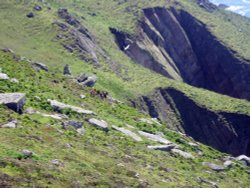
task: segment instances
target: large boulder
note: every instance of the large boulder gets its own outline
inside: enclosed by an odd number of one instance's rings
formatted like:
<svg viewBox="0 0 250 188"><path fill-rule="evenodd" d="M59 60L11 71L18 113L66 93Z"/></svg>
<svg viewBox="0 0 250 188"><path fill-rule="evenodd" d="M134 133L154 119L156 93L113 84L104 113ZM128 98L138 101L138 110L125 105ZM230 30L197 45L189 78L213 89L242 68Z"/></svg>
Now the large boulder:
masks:
<svg viewBox="0 0 250 188"><path fill-rule="evenodd" d="M121 132L126 135L131 137L132 138L136 141L142 141L142 138L136 134L129 130L124 128L120 128L114 125L113 124L112 129L113 129L117 131Z"/></svg>
<svg viewBox="0 0 250 188"><path fill-rule="evenodd" d="M0 80L9 80L9 76L8 75L4 73L0 73Z"/></svg>
<svg viewBox="0 0 250 188"><path fill-rule="evenodd" d="M185 152L179 149L172 149L171 152L176 153L187 159L194 159L194 156L191 154L187 152Z"/></svg>
<svg viewBox="0 0 250 188"><path fill-rule="evenodd" d="M67 63L64 67L64 71L63 74L66 75L71 75L71 71L68 64Z"/></svg>
<svg viewBox="0 0 250 188"><path fill-rule="evenodd" d="M223 166L212 163L207 162L203 162L202 165L205 166L206 166L215 171L218 172L226 170L227 169Z"/></svg>
<svg viewBox="0 0 250 188"><path fill-rule="evenodd" d="M177 146L173 144L169 144L167 145L161 145L147 146L148 149L155 150L168 151L166 152L170 151L176 147Z"/></svg>
<svg viewBox="0 0 250 188"><path fill-rule="evenodd" d="M87 76L83 74L84 75L79 76L77 79L78 83L85 86L92 87L94 86L97 80L97 76L96 75L88 76Z"/></svg>
<svg viewBox="0 0 250 188"><path fill-rule="evenodd" d="M79 129L83 127L83 122L79 121L70 120L70 121L63 122L62 125L64 129L68 129L66 128L70 126L76 128L74 129Z"/></svg>
<svg viewBox="0 0 250 188"><path fill-rule="evenodd" d="M50 70L48 69L47 65L44 65L46 64L36 62L36 63L33 64L37 67L37 70L43 70L47 72Z"/></svg>
<svg viewBox="0 0 250 188"><path fill-rule="evenodd" d="M141 131L138 131L139 134L149 140L150 140L164 144L171 144L171 142L164 138L159 135L157 135Z"/></svg>
<svg viewBox="0 0 250 188"><path fill-rule="evenodd" d="M0 104L4 104L5 105L9 108L15 111L15 112L22 113L22 110L25 103L25 94L23 93L2 93L4 94L0 94Z"/></svg>
<svg viewBox="0 0 250 188"><path fill-rule="evenodd" d="M83 109L79 107L73 106L59 102L55 100L48 99L48 101L52 107L55 111L61 111L65 109L69 109L80 114L83 114L94 115L95 113L91 111Z"/></svg>
<svg viewBox="0 0 250 188"><path fill-rule="evenodd" d="M241 162L242 163L247 166L250 166L250 158L244 155L241 155L235 158L236 160Z"/></svg>
<svg viewBox="0 0 250 188"><path fill-rule="evenodd" d="M13 129L17 127L17 121L15 120L13 120L5 124L0 126L2 128L8 128Z"/></svg>
<svg viewBox="0 0 250 188"><path fill-rule="evenodd" d="M107 131L108 131L108 123L103 120L98 120L94 118L90 118L92 119L89 119L89 123L94 126L102 130Z"/></svg>

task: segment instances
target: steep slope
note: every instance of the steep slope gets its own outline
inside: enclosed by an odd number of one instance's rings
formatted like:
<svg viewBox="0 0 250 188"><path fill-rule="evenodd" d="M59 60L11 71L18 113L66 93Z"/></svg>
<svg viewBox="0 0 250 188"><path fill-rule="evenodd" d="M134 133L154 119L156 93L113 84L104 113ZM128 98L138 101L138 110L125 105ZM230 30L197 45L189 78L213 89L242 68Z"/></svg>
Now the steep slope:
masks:
<svg viewBox="0 0 250 188"><path fill-rule="evenodd" d="M111 32L116 36L116 40L121 50L122 50L136 62L169 78L183 81L196 87L200 87L220 93L229 95L238 98L250 99L249 93L250 93L249 83L250 67L249 61L236 56L235 52L224 45L210 32L206 25L195 18L190 14L184 10L179 11L174 8L167 9L163 7L152 8L144 9L144 16L139 25L139 34L135 37L131 37L125 33L111 28Z"/></svg>
<svg viewBox="0 0 250 188"><path fill-rule="evenodd" d="M249 152L248 124L250 112L250 103L244 100L236 99L193 87L181 82L174 81L132 62L128 56L118 49L110 29L133 40L137 40L136 27L143 12L154 10L158 6L175 6L189 12L195 17L207 15L191 3L197 1L167 1L163 0L147 1L116 1L111 0L99 1L94 0L64 1L49 0L45 1L1 1L0 47L5 49L0 54L1 75L8 75L9 79L0 79L0 93L19 92L26 93L26 103L24 107L24 114L18 114L0 104L0 187L184 187L188 186L193 187L247 187L249 183L249 169L247 161L237 159L193 140L190 136L222 151L234 154ZM175 54L189 54L191 43L186 31L180 29L181 23L172 11L162 13L170 15L169 20L175 22L178 31L183 32L182 40L188 42L183 49L174 49ZM160 65L156 69L164 70L176 80L183 80L180 69L169 54L165 54L174 63L165 68ZM85 79L84 74L98 77L95 88L98 92L79 83L79 75ZM140 111L126 104L144 95L143 102L135 103L141 105ZM157 104L149 94L159 87L167 89L158 90ZM158 55L154 44L148 35L148 47ZM67 63L72 75L64 77L63 69ZM191 64L196 52L192 48ZM153 119L145 113L147 110L151 116L162 120ZM224 162L234 162L228 168ZM128 47L125 43L120 46L122 50ZM144 27L151 23L148 17ZM102 94L107 92L109 98L105 98ZM188 10L188 4L196 11ZM42 6L37 12L36 5ZM85 112L88 114L80 114L75 111ZM151 54L145 49L149 59ZM194 65L195 70L200 68ZM220 138L225 135L225 140ZM194 108L197 114L193 114Z"/></svg>
<svg viewBox="0 0 250 188"><path fill-rule="evenodd" d="M193 137L194 139L211 146L223 152L229 153L236 156L242 154L250 155L250 129L249 124L250 120L250 116L242 114L211 111L197 104L183 93L173 88L167 88L165 89L160 89L151 95L143 97L133 104L135 106L148 112L152 117L161 119L163 121L167 122L167 125L175 129Z"/></svg>

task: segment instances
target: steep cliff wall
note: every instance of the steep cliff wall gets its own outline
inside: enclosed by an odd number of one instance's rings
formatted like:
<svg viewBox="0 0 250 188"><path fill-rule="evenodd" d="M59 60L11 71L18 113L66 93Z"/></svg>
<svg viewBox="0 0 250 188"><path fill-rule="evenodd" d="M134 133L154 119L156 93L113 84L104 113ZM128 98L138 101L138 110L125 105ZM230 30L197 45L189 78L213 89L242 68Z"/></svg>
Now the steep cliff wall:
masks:
<svg viewBox="0 0 250 188"><path fill-rule="evenodd" d="M185 11L179 11L173 8L169 10L161 7L144 9L144 16L138 25L139 29L139 33L133 37L121 31L111 28L111 32L115 35L116 41L122 51L123 51L137 63L142 65L167 77L173 79L183 81L193 86L200 87L231 96L250 100L250 61L237 57L235 53L220 42L209 30L204 24Z"/></svg>
<svg viewBox="0 0 250 188"><path fill-rule="evenodd" d="M243 154L250 155L250 116L223 112L215 112L198 105L192 100L176 89L170 88L166 89L159 89L153 94L149 96L143 97L134 103L135 106L146 111L154 117L158 118L167 123L171 128L175 127L176 129L185 133L191 136L196 140L213 147L223 152L229 153L233 155L238 155Z"/></svg>

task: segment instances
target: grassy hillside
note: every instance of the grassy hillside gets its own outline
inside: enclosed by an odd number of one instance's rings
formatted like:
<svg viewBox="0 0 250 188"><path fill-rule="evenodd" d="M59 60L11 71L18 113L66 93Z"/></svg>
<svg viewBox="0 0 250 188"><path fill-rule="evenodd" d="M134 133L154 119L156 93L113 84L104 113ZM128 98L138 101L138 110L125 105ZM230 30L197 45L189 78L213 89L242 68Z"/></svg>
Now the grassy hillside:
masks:
<svg viewBox="0 0 250 188"><path fill-rule="evenodd" d="M83 136L77 134L75 130L65 130L61 128L61 121L35 114L30 114L19 115L11 111L4 106L0 106L0 125L7 123L9 119L17 119L19 128L13 129L0 128L0 187L126 187L211 187L206 183L200 184L197 178L202 177L210 181L216 182L222 187L247 187L249 183L249 174L245 171L250 169L237 162L231 169L217 173L202 165L202 162L211 162L223 165L221 158L226 155L206 146L199 144L199 150L204 154L200 156L197 150L187 142L194 142L192 139L166 129L162 126L140 122L140 118L150 118L125 104L111 104L107 101L99 98L90 96L90 89L81 87L70 78L62 75L64 65L69 64L74 77L82 73L95 74L99 77L95 88L107 91L120 100L126 102L131 99L150 93L157 87L173 87L183 92L198 104L215 111L232 112L250 115L250 103L246 101L232 98L189 86L185 84L167 79L134 63L118 49L109 31L109 27L115 27L133 34L136 30L136 25L141 8L155 5L170 6L165 0L149 1L115 1L111 0L99 1L91 0L59 1L49 0L47 5L32 1L0 0L0 48L9 48L13 49L18 58L25 57L33 62L40 62L48 65L49 72L35 71L30 62L24 60L18 61L8 53L0 52L0 67L2 72L7 74L12 78L17 78L20 83L12 83L7 80L0 80L0 93L11 92L25 92L27 98L25 109L31 107L43 113L54 114L46 99L54 99L69 104L79 106L95 112L96 116L77 114L71 111L63 111L70 119L83 121L86 132ZM66 7L73 15L77 16L96 38L99 44L119 67L119 73L113 71L107 63L101 62L102 66L97 68L81 60L74 54L68 53L56 38L58 32L53 22L58 20L57 11L58 7ZM207 13L192 3L195 1L182 1L178 8L184 8L189 11L208 24L212 32L244 58L250 58L250 53L247 42L243 43L249 39L249 21L234 14L222 12ZM106 132L95 129L86 120L93 117L107 121L109 125L124 127L128 124L135 127L132 131L142 130L154 133L162 132L165 138L180 145L184 150L194 155L196 159L185 159L179 155L167 152L147 150L146 145L157 144L152 141L144 140L138 143L120 133L113 130ZM22 152L24 148L32 151L36 154L31 158L25 160ZM33 6L37 3L43 7L42 11L33 11ZM29 19L25 15L31 11L35 13L35 18ZM59 167L50 163L55 159L60 161ZM224 22L225 15L230 15L232 21ZM237 30L240 23L245 23L241 31ZM80 98L80 94L86 94L85 100ZM66 145L71 143L72 147L67 149ZM37 100L37 96L42 100Z"/></svg>
<svg viewBox="0 0 250 188"><path fill-rule="evenodd" d="M222 173L215 173L200 163L210 161L219 164L224 163L220 160L225 155L207 146L199 145L199 149L203 154L199 156L197 149L187 144L194 141L189 138L181 135L156 124L141 123L140 118L149 118L134 109L122 104L110 105L109 101L104 101L96 97L90 97L88 88L83 88L73 83L72 80L54 72L35 71L28 62L16 62L11 56L1 53L1 65L2 71L19 80L20 84L14 84L9 81L0 81L0 92L24 92L28 95L25 109L32 107L41 112L53 114L51 107L46 102L48 98L58 100L68 104L77 105L96 112L95 118L105 120L111 125L126 127L126 123L135 127L132 131L142 130L154 133L160 132L164 133L164 137L181 146L184 150L193 154L196 159L185 159L176 154L159 151L147 150L146 145L156 145L153 141L144 140L143 142L138 143L120 133L113 130L106 132L96 129L85 121L92 116L84 116L68 111L63 112L71 118L84 122L85 133L82 137L73 129L66 130L61 128L61 121L35 114L31 115L27 114L19 115L3 106L0 107L0 124L4 124L10 119L17 119L19 128L13 129L0 129L0 162L0 182L2 186L27 187L86 187L182 187L196 187L200 184L197 178L201 177L218 183L222 187L245 187L249 184L249 180L246 168L238 163ZM23 148L35 152L32 158L25 159L22 153ZM50 162L56 159L60 161L59 167ZM87 99L80 99L79 95L85 93ZM202 187L210 187L205 182ZM65 146L70 143L70 148ZM40 97L39 101L36 96Z"/></svg>

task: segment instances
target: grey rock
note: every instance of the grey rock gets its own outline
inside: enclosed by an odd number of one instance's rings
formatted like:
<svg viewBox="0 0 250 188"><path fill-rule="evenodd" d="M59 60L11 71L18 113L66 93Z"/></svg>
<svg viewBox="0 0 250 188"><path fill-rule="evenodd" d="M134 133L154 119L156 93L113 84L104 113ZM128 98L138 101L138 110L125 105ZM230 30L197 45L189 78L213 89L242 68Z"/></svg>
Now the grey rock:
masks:
<svg viewBox="0 0 250 188"><path fill-rule="evenodd" d="M153 134L141 131L138 131L139 134L149 140L150 140L161 143L166 144L171 144L171 142L164 138L158 135Z"/></svg>
<svg viewBox="0 0 250 188"><path fill-rule="evenodd" d="M90 76L86 76L85 74L81 75L77 78L78 83L82 85L88 86L89 87L93 87L95 84L97 80L97 77L94 75Z"/></svg>
<svg viewBox="0 0 250 188"><path fill-rule="evenodd" d="M91 111L83 109L79 107L73 106L59 102L55 100L52 100L48 99L48 101L55 111L60 111L64 109L69 109L75 112L82 114L94 115L95 113Z"/></svg>
<svg viewBox="0 0 250 188"><path fill-rule="evenodd" d="M70 149L68 148L72 148L72 145L68 143L64 145L64 147Z"/></svg>
<svg viewBox="0 0 250 188"><path fill-rule="evenodd" d="M51 161L51 165L52 164L56 166L60 166L61 164L61 162L57 159L55 159Z"/></svg>
<svg viewBox="0 0 250 188"><path fill-rule="evenodd" d="M99 120L92 118L90 120L89 118L89 123L94 126L102 130L107 131L108 131L108 126L107 122L106 122L103 120Z"/></svg>
<svg viewBox="0 0 250 188"><path fill-rule="evenodd" d="M8 75L4 73L0 73L0 79L3 80L9 80L9 76Z"/></svg>
<svg viewBox="0 0 250 188"><path fill-rule="evenodd" d="M76 128L74 129L79 129L83 127L83 122L79 121L70 120L70 121L63 122L62 124L64 129L68 129L66 128L70 126Z"/></svg>
<svg viewBox="0 0 250 188"><path fill-rule="evenodd" d="M218 172L226 170L227 169L223 166L212 163L207 162L203 162L202 165L206 166L213 170Z"/></svg>
<svg viewBox="0 0 250 188"><path fill-rule="evenodd" d="M11 80L10 78L10 82L15 83L19 83L19 82L16 78L12 78Z"/></svg>
<svg viewBox="0 0 250 188"><path fill-rule="evenodd" d="M64 68L64 70L63 74L66 75L71 75L71 71L68 64L66 64Z"/></svg>
<svg viewBox="0 0 250 188"><path fill-rule="evenodd" d="M25 158L31 158L33 156L33 152L25 149L23 151L22 149L22 154L23 154Z"/></svg>
<svg viewBox="0 0 250 188"><path fill-rule="evenodd" d="M30 107L28 108L23 112L27 114L32 114L36 113L36 110Z"/></svg>
<svg viewBox="0 0 250 188"><path fill-rule="evenodd" d="M12 128L12 129L17 127L17 121L15 120L13 120L1 126L1 128Z"/></svg>
<svg viewBox="0 0 250 188"><path fill-rule="evenodd" d="M43 10L42 9L42 7L38 5L35 5L34 8L34 10L39 11Z"/></svg>
<svg viewBox="0 0 250 188"><path fill-rule="evenodd" d="M166 152L170 151L176 147L177 146L173 144L169 144L167 145L161 145L147 146L148 149L157 150L166 151Z"/></svg>
<svg viewBox="0 0 250 188"><path fill-rule="evenodd" d="M33 12L29 12L26 16L29 18L33 18L34 17L34 13Z"/></svg>
<svg viewBox="0 0 250 188"><path fill-rule="evenodd" d="M14 51L12 49L8 48L3 48L2 51L6 53L10 53L14 54Z"/></svg>
<svg viewBox="0 0 250 188"><path fill-rule="evenodd" d="M241 155L237 157L234 159L241 162L245 165L248 166L250 166L250 158L245 155Z"/></svg>
<svg viewBox="0 0 250 188"><path fill-rule="evenodd" d="M79 133L80 135L84 135L85 134L85 130L82 126L82 128L79 128L76 130L78 134Z"/></svg>
<svg viewBox="0 0 250 188"><path fill-rule="evenodd" d="M229 160L227 161L225 161L223 165L226 167L232 167L234 163L235 162L233 162Z"/></svg>
<svg viewBox="0 0 250 188"><path fill-rule="evenodd" d="M195 157L191 154L187 152L185 152L179 149L172 149L171 152L176 153L187 159L194 159Z"/></svg>
<svg viewBox="0 0 250 188"><path fill-rule="evenodd" d="M33 64L40 70L43 70L47 72L50 70L48 69L47 65L44 65L46 64L36 62L36 63Z"/></svg>
<svg viewBox="0 0 250 188"><path fill-rule="evenodd" d="M86 97L86 96L82 94L83 95L80 95L81 100L82 99L85 99Z"/></svg>
<svg viewBox="0 0 250 188"><path fill-rule="evenodd" d="M190 147L198 148L200 146L198 144L191 142L189 142L188 145L192 146Z"/></svg>
<svg viewBox="0 0 250 188"><path fill-rule="evenodd" d="M22 109L24 104L25 104L25 94L21 93L3 93L5 94L0 94L0 104L4 104L5 105L9 108L15 111L15 112L22 113Z"/></svg>
<svg viewBox="0 0 250 188"><path fill-rule="evenodd" d="M35 113L39 114L44 117L47 117L59 120L65 119L69 119L68 118L66 115L62 114L49 114L38 112Z"/></svg>
<svg viewBox="0 0 250 188"><path fill-rule="evenodd" d="M198 181L201 183L204 183L209 184L213 186L213 188L219 188L218 184L215 182L210 181L205 179L201 177L198 177Z"/></svg>
<svg viewBox="0 0 250 188"><path fill-rule="evenodd" d="M142 141L142 138L136 134L131 131L127 129L118 127L114 125L113 124L112 128L117 131L121 132L126 135L132 138L136 141Z"/></svg>

